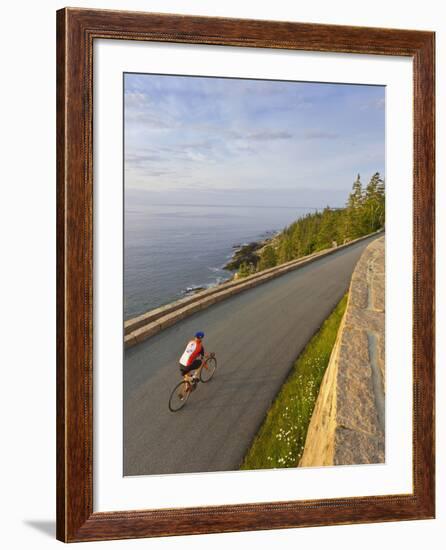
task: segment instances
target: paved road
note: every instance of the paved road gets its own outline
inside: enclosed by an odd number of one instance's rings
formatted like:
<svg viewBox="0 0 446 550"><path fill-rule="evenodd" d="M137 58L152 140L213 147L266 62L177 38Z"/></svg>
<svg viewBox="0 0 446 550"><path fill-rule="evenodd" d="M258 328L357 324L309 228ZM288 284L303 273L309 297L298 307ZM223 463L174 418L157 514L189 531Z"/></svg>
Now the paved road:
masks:
<svg viewBox="0 0 446 550"><path fill-rule="evenodd" d="M194 315L162 332L145 342L126 351L124 363L124 475L158 474L233 470L238 468L271 403L289 372L291 366L308 341L347 290L355 264L371 238L262 285L244 292ZM215 351L218 359L218 368L213 380L208 385L200 385L190 398L185 408L175 414L168 411L168 400L172 387L179 381L178 360L188 340L198 329L206 332L205 351Z"/></svg>

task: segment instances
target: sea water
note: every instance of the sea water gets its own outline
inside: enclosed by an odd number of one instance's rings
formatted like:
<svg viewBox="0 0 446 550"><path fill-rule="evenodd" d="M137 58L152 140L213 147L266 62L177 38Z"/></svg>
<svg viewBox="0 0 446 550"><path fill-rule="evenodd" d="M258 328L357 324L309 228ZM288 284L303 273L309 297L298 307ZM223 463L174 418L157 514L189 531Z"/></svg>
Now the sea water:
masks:
<svg viewBox="0 0 446 550"><path fill-rule="evenodd" d="M237 246L266 238L310 211L304 208L283 206L189 205L177 205L173 204L153 205L143 204L126 204L124 219L124 315L126 319L179 299L197 287L210 287L231 277L232 273L223 269Z"/></svg>

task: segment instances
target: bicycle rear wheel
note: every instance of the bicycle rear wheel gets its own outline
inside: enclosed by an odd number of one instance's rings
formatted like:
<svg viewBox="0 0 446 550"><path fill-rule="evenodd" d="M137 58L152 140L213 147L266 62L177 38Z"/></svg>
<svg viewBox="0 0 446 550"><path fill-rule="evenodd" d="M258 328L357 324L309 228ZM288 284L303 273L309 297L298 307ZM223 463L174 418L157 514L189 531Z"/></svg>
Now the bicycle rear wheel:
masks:
<svg viewBox="0 0 446 550"><path fill-rule="evenodd" d="M211 380L214 375L215 371L217 367L217 361L215 357L210 357L200 370L200 378L201 382L205 383Z"/></svg>
<svg viewBox="0 0 446 550"><path fill-rule="evenodd" d="M184 407L188 399L191 392L191 386L188 382L183 380L176 385L173 390L169 399L169 410L172 412L176 412Z"/></svg>

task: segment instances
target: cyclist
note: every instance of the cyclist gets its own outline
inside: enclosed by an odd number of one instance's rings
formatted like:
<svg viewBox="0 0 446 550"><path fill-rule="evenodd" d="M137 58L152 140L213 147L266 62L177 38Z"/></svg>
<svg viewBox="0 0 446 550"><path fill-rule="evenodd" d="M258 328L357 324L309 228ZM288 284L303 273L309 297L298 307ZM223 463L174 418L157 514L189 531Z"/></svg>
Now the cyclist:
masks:
<svg viewBox="0 0 446 550"><path fill-rule="evenodd" d="M194 373L191 373L201 366L204 356L204 347L202 341L204 337L204 332L200 331L195 334L194 339L190 340L187 345L185 350L180 358L179 363L180 370L185 380L192 381L194 380Z"/></svg>

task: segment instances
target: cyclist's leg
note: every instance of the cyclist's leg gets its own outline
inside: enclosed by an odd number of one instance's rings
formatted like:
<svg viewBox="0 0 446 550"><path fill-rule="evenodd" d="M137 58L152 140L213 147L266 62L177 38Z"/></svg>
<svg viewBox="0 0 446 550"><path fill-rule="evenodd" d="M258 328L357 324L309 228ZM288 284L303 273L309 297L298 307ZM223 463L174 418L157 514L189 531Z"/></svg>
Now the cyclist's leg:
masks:
<svg viewBox="0 0 446 550"><path fill-rule="evenodd" d="M180 365L180 368L183 375L184 380L190 383L192 389L195 389L196 383L198 379L197 373L197 369L199 369L202 363L201 359L197 359L190 365L185 367L185 366Z"/></svg>
<svg viewBox="0 0 446 550"><path fill-rule="evenodd" d="M196 377L197 373L197 370L201 367L202 361L201 357L197 359L195 359L193 363L190 366L192 377Z"/></svg>
<svg viewBox="0 0 446 550"><path fill-rule="evenodd" d="M194 361L191 365L187 366L181 365L182 364L179 365L181 373L184 379L185 380L189 381L191 380L194 373L192 372L194 371L200 366L201 362L197 366L197 361Z"/></svg>
<svg viewBox="0 0 446 550"><path fill-rule="evenodd" d="M180 372L183 378L183 380L188 381L189 377L188 374L190 372L190 368L181 364L179 364Z"/></svg>
<svg viewBox="0 0 446 550"><path fill-rule="evenodd" d="M189 383L188 385L184 386L180 393L180 399L184 398L186 393L190 391L191 385L191 381L189 373L190 373L190 367L179 364L179 368L184 381Z"/></svg>

